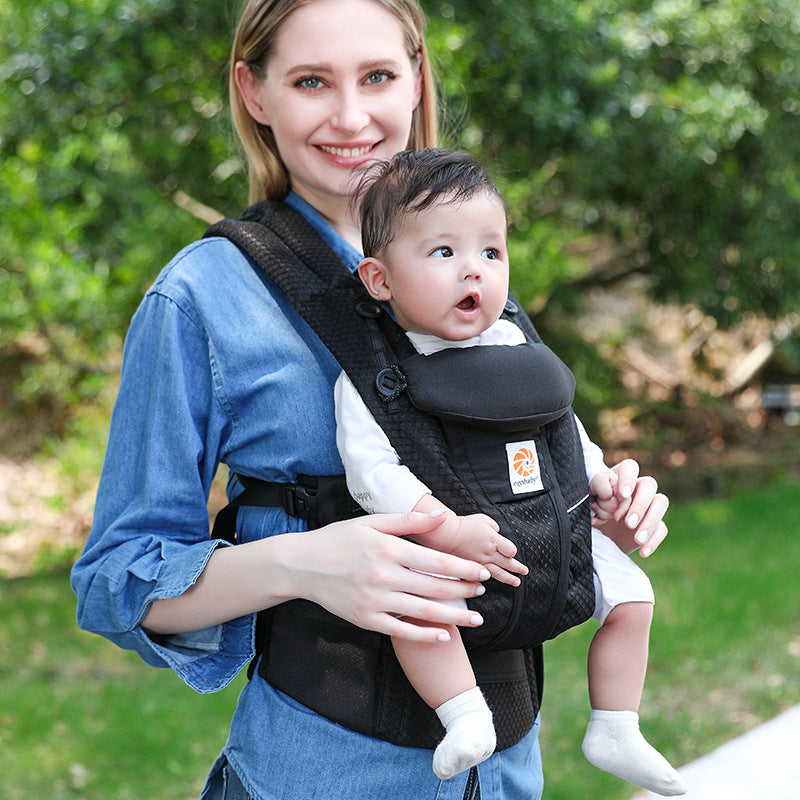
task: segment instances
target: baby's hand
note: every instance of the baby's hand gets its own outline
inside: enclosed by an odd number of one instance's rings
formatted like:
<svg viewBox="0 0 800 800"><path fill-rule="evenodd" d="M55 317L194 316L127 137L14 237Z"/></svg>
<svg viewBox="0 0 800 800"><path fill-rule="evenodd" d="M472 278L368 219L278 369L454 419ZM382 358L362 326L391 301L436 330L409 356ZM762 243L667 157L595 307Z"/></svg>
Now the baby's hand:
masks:
<svg viewBox="0 0 800 800"><path fill-rule="evenodd" d="M592 497L592 509L591 524L595 526L601 526L612 519L620 506L620 501L616 494L617 480L617 474L611 471L597 473L590 482L590 493Z"/></svg>
<svg viewBox="0 0 800 800"><path fill-rule="evenodd" d="M450 551L455 555L484 564L494 579L513 586L518 586L521 580L516 575L526 575L529 569L516 559L516 546L509 540L499 534L497 523L483 513L465 516L457 517L458 527L457 545Z"/></svg>

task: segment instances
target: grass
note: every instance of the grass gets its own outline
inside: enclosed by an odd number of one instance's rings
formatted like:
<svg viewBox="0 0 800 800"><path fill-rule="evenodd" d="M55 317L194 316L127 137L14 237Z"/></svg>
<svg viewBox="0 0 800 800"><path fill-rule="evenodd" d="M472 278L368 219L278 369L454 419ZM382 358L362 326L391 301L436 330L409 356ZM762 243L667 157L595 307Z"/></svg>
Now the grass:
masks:
<svg viewBox="0 0 800 800"><path fill-rule="evenodd" d="M224 741L241 679L222 693L201 697L184 686L171 672L149 668L135 656L75 628L74 601L64 573L0 582L0 796L5 800L142 800L180 800L198 796L204 776ZM646 566L656 588L657 606L651 645L651 662L642 710L643 729L652 742L677 764L685 763L800 701L800 582L797 578L800 550L795 514L800 503L800 483L786 479L758 489L740 490L730 497L674 506L668 515L671 531L667 544ZM630 786L589 766L579 751L588 711L585 683L585 655L593 630L587 625L566 634L548 646L542 744L546 781L545 800L585 798L622 799L634 794Z"/></svg>
<svg viewBox="0 0 800 800"><path fill-rule="evenodd" d="M787 478L757 489L737 490L731 497L673 506L667 517L671 534L662 549L644 565L654 585L657 601L651 639L650 664L641 710L642 729L647 737L677 766L688 762L800 701L800 582L798 576L800 545L797 528L800 484ZM583 797L618 800L634 794L629 785L591 767L579 751L587 719L588 701L585 685L585 655L594 629L591 623L562 636L547 647L542 743L547 800Z"/></svg>
<svg viewBox="0 0 800 800"><path fill-rule="evenodd" d="M0 794L4 800L110 800L141 800L147 798L178 800L199 796L206 772L224 743L241 680L221 693L202 697L186 687L169 671L149 668L133 653L122 651L100 638L80 631L74 623L75 602L64 573L11 580L0 583L0 682L3 698L0 709Z"/></svg>

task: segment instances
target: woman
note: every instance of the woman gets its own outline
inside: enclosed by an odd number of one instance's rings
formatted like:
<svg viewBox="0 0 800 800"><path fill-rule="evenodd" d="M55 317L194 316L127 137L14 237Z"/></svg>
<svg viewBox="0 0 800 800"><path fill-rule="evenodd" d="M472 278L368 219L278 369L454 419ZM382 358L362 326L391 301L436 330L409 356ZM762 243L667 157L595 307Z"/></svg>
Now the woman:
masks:
<svg viewBox="0 0 800 800"><path fill-rule="evenodd" d="M115 407L92 533L73 573L80 625L139 653L150 664L170 667L199 692L225 687L253 654L254 613L295 597L308 600L363 628L416 641L435 641L445 624L481 624L469 610L423 598L458 599L482 593L483 566L417 546L400 537L433 529L440 520L415 514L364 517L295 536L306 525L277 508L240 510L236 548L209 538L205 500L220 461L234 473L290 483L300 474L333 475L342 471L335 443L332 388L339 371L337 363L284 298L230 242L213 237L186 247L161 273L134 317L126 342L119 396ZM370 160L435 143L435 97L423 37L423 20L414 0L249 0L241 17L232 53L231 94L234 118L251 169L251 199L279 198L307 220L352 271L360 260L360 234L348 211L353 173ZM256 676L242 691L225 750L213 767L203 797L212 798L404 797L464 797L466 774L440 784L431 771L428 751L399 747L351 731L305 709ZM486 761L480 776L482 797L534 798L542 792L536 725L521 742ZM638 478L635 462L624 462L616 469L631 499L619 542L654 549L667 532L661 520L667 504L652 480ZM400 617L420 618L435 627L417 627Z"/></svg>

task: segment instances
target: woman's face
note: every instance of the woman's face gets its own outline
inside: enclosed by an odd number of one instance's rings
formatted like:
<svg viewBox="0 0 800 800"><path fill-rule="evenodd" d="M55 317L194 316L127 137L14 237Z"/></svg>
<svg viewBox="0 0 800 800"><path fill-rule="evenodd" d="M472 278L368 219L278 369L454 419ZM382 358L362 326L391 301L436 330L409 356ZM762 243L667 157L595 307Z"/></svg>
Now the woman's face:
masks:
<svg viewBox="0 0 800 800"><path fill-rule="evenodd" d="M420 100L421 80L418 59L408 56L403 27L397 18L372 0L315 0L291 13L278 32L273 53L266 63L266 78L252 85L253 100L247 108L257 121L270 127L288 173L292 189L329 219L341 217L344 199L349 199L354 189L354 171L373 159L387 159L407 146L413 112Z"/></svg>

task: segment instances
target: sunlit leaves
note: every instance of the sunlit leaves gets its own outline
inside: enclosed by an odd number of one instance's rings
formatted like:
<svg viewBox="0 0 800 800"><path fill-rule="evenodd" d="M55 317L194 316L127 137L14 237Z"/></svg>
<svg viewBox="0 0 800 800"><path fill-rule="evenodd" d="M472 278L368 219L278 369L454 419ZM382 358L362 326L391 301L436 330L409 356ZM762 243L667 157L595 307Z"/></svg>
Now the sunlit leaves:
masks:
<svg viewBox="0 0 800 800"><path fill-rule="evenodd" d="M512 213L521 218L553 219L563 242L559 257L549 258L536 240L541 223L516 226L516 250L540 254L526 268L539 273L527 286L552 287L565 281L564 250L587 233L612 234L624 252L634 250L661 293L696 302L725 322L746 308L777 314L795 307L800 291L800 245L796 221L800 215L800 9L796 0L656 0L564 0L558 3L531 3L526 0L438 2L426 3L440 26L458 31L455 50L443 49L448 86L467 99L469 116L460 141L492 162L503 179L531 192L512 192ZM557 173L544 185L536 176L555 163ZM739 254L734 264L725 256L734 250Z"/></svg>

